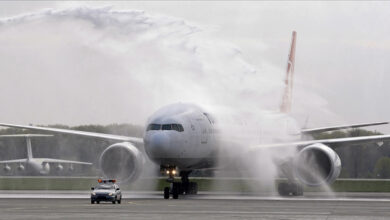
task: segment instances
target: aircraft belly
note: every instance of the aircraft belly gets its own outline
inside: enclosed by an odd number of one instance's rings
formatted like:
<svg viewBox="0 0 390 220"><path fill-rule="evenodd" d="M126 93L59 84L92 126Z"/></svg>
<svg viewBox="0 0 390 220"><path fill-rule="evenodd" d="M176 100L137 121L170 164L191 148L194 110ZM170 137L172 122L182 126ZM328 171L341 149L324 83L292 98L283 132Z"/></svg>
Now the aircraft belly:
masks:
<svg viewBox="0 0 390 220"><path fill-rule="evenodd" d="M164 165L173 165L179 168L179 170L183 170L202 169L215 167L216 162L216 158L210 157L208 158L155 158L152 160L159 163L157 164Z"/></svg>
<svg viewBox="0 0 390 220"><path fill-rule="evenodd" d="M214 167L216 159L215 154L213 154L211 146L203 145L204 146L194 145L180 145L175 149L179 149L177 154L165 155L160 155L163 157L157 157L153 160L162 165L170 165L177 166L180 170L191 169L202 169L207 168Z"/></svg>

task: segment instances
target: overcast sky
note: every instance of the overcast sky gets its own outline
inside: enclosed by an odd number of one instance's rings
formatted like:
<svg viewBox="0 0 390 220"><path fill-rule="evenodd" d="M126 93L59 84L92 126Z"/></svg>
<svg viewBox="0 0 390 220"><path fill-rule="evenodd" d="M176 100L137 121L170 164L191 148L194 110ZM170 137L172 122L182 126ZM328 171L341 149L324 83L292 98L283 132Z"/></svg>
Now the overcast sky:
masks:
<svg viewBox="0 0 390 220"><path fill-rule="evenodd" d="M1 122L20 123L48 124L127 123L143 124L148 116L162 105L176 101L225 104L232 106L240 100L243 108L266 108L276 111L281 96L282 84L292 30L298 33L295 74L293 113L301 123L308 117L308 127L390 120L389 88L390 30L390 2L305 2L260 2L224 1L126 2L17 2L0 2L0 79ZM145 13L138 15L139 9ZM382 128L386 133L390 128ZM128 11L122 14L115 12Z"/></svg>

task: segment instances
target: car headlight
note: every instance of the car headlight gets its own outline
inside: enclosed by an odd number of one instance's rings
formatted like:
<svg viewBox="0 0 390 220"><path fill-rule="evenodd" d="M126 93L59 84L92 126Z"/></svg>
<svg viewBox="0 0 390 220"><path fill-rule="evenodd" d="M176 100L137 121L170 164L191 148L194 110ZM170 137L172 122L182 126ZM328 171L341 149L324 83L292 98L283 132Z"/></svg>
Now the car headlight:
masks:
<svg viewBox="0 0 390 220"><path fill-rule="evenodd" d="M113 194L114 193L109 193L109 196L112 196Z"/></svg>
<svg viewBox="0 0 390 220"><path fill-rule="evenodd" d="M92 192L91 195L96 195L96 193L94 192Z"/></svg>

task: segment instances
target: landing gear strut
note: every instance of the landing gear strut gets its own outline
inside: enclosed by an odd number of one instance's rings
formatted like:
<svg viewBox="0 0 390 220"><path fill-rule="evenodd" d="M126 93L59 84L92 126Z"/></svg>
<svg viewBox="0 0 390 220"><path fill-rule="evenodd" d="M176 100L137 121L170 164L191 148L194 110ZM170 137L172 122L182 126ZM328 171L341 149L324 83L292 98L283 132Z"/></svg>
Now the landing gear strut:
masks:
<svg viewBox="0 0 390 220"><path fill-rule="evenodd" d="M178 199L179 195L184 195L182 194L188 195L193 194L197 194L198 190L198 186L196 182L190 182L188 176L189 175L191 171L184 171L180 172L181 181L179 182L174 182L174 176L173 172L169 171L166 172L169 173L169 177L167 181L170 182L170 187L165 187L164 190L164 199L169 199L169 198L171 194L173 199Z"/></svg>
<svg viewBox="0 0 390 220"><path fill-rule="evenodd" d="M302 185L296 182L282 182L278 184L278 191L279 195L284 196L302 196L303 194L303 189Z"/></svg>

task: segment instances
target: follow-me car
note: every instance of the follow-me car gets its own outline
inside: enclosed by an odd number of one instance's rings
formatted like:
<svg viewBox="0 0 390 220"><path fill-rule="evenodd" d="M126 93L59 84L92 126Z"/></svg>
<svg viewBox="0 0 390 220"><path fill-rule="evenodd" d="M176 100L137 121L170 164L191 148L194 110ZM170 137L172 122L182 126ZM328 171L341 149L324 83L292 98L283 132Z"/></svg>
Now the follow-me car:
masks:
<svg viewBox="0 0 390 220"><path fill-rule="evenodd" d="M114 204L115 204L116 200L119 205L121 202L122 195L119 187L116 183L115 185L116 180L108 180L98 179L98 183L100 183L95 187L91 187L91 190L93 190L91 194L91 204L97 203L98 204L102 201L110 201Z"/></svg>

